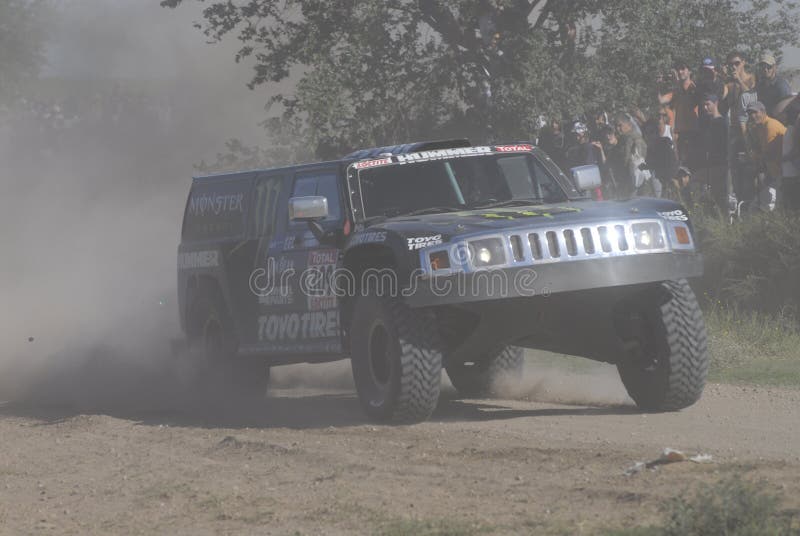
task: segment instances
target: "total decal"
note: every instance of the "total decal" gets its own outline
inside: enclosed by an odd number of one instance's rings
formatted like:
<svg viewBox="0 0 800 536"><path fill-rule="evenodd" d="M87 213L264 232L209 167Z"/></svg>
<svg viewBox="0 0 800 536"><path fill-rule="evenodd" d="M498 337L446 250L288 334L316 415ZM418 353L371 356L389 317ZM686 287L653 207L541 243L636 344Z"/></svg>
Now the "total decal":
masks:
<svg viewBox="0 0 800 536"><path fill-rule="evenodd" d="M427 236L411 238L407 238L407 242L408 248L411 251L417 250L433 246L443 244L443 239L441 234L437 235Z"/></svg>
<svg viewBox="0 0 800 536"><path fill-rule="evenodd" d="M381 158L383 159L378 159L359 162L354 165L355 169L361 170L362 169L366 169L379 166L391 164L392 162L391 158Z"/></svg>
<svg viewBox="0 0 800 536"><path fill-rule="evenodd" d="M205 194L193 195L189 202L189 213L194 216L203 216L210 213L217 216L224 212L243 212L243 204L244 194L239 193L237 194L228 194L224 195L220 194L213 195Z"/></svg>
<svg viewBox="0 0 800 536"><path fill-rule="evenodd" d="M278 342L283 341L298 341L338 337L339 317L338 309L327 310L323 311L260 316L258 320L258 336L260 341Z"/></svg>
<svg viewBox="0 0 800 536"><path fill-rule="evenodd" d="M338 250L317 250L309 252L308 267L304 272L301 282L301 290L306 294L308 302L307 304L310 311L319 311L337 308L336 296L333 291L333 283L338 257Z"/></svg>
<svg viewBox="0 0 800 536"><path fill-rule="evenodd" d="M529 152L533 150L533 146L529 144L519 144L515 145L496 146L495 149L499 152L507 153L508 152Z"/></svg>
<svg viewBox="0 0 800 536"><path fill-rule="evenodd" d="M674 211L662 212L657 212L661 217L667 220L676 221L687 221L689 220L688 216L681 210L672 210Z"/></svg>

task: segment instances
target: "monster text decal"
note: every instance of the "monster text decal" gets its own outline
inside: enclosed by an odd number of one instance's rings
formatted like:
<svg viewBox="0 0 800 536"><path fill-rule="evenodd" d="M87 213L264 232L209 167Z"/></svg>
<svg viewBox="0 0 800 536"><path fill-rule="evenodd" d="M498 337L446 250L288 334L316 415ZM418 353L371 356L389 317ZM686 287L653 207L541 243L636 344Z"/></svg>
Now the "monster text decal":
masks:
<svg viewBox="0 0 800 536"><path fill-rule="evenodd" d="M259 340L272 342L281 341L299 341L312 339L335 338L338 334L339 319L337 310L300 313L291 313L260 316L258 320L258 334Z"/></svg>
<svg viewBox="0 0 800 536"><path fill-rule="evenodd" d="M189 214L202 216L208 214L219 215L224 212L243 212L243 204L244 194L238 193L236 194L205 194L193 195L189 202Z"/></svg>
<svg viewBox="0 0 800 536"><path fill-rule="evenodd" d="M675 211L663 212L658 212L659 215L665 219L675 221L688 221L688 216L681 210L673 210Z"/></svg>
<svg viewBox="0 0 800 536"><path fill-rule="evenodd" d="M442 236L440 233L439 235L411 238L407 238L408 250L416 250L421 249L432 246L439 245L443 243Z"/></svg>

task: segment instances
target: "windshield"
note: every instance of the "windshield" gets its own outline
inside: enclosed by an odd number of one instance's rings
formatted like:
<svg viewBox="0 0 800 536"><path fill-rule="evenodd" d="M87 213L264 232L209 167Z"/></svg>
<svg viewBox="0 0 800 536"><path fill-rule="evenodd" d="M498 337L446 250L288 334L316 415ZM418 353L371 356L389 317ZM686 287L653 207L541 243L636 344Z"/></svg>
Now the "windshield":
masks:
<svg viewBox="0 0 800 536"><path fill-rule="evenodd" d="M384 166L360 171L359 178L366 217L393 216L423 211L427 209L452 210L486 207L515 200L544 203L562 202L567 199L563 190L535 157L531 153L515 154L494 154Z"/></svg>

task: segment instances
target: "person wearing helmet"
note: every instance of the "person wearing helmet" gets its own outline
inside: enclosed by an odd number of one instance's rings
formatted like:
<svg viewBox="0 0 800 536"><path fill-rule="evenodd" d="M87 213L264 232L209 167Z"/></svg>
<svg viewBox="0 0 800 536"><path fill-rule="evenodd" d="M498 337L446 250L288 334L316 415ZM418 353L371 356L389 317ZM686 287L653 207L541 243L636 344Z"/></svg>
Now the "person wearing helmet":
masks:
<svg viewBox="0 0 800 536"><path fill-rule="evenodd" d="M568 149L566 157L569 168L587 165L600 165L602 161L600 151L596 145L591 143L588 126L579 120L572 123L571 133L574 139L574 144ZM599 200L603 200L602 190L598 186L593 193L593 198Z"/></svg>

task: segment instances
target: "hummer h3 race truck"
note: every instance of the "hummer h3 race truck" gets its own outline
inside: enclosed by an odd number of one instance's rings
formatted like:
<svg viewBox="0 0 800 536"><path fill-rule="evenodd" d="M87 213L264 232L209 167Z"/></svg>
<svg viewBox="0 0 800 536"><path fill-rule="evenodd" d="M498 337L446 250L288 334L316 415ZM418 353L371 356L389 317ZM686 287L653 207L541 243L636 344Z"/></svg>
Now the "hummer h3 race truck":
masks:
<svg viewBox="0 0 800 536"><path fill-rule="evenodd" d="M212 381L232 380L237 393L264 394L270 366L306 362L315 363L350 358L359 399L369 418L394 422L419 422L429 417L438 402L442 367L463 397L491 396L497 377L522 375L523 348L541 349L616 364L628 393L640 408L649 411L677 410L693 404L701 396L708 370L707 336L702 315L687 279L702 274L702 262L685 208L669 200L644 198L597 202L584 194L600 184L599 170L592 165L573 169L569 179L546 154L531 144L473 146L463 139L366 149L337 161L194 178L186 206L178 257L178 289L182 326L192 347L199 348L197 368Z"/></svg>

